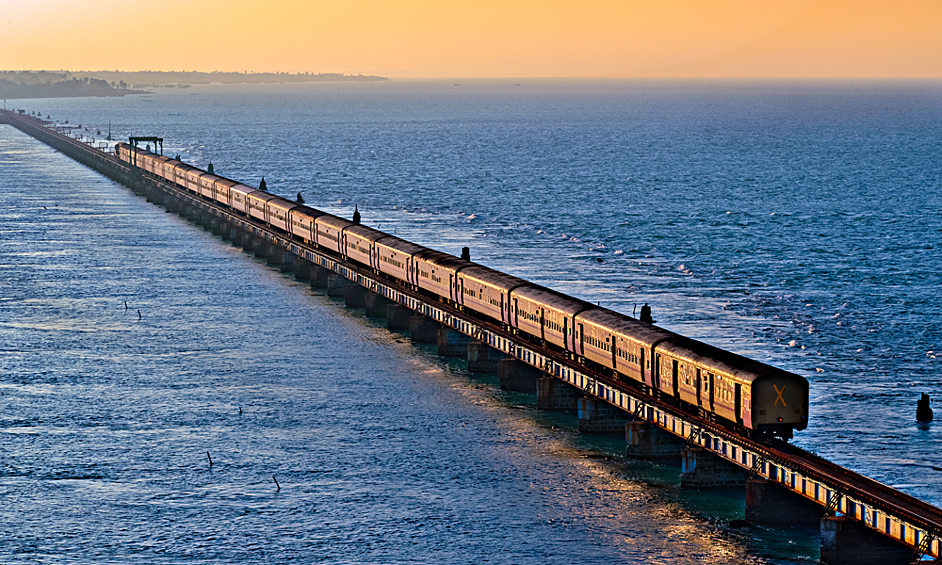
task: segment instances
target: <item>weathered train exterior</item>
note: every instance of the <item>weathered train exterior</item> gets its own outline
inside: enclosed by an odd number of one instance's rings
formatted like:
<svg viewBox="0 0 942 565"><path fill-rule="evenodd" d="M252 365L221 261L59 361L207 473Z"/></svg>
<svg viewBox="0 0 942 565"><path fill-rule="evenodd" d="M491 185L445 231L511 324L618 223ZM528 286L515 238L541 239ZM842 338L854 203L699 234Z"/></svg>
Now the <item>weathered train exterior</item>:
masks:
<svg viewBox="0 0 942 565"><path fill-rule="evenodd" d="M763 364L486 267L433 250L183 164L122 143L114 151L119 159L208 199L224 205L305 242L417 289L448 303L498 323L509 330L540 342L574 359L611 372L617 378L686 409L721 422L751 436L774 435L785 438L808 425L809 382L801 376Z"/></svg>

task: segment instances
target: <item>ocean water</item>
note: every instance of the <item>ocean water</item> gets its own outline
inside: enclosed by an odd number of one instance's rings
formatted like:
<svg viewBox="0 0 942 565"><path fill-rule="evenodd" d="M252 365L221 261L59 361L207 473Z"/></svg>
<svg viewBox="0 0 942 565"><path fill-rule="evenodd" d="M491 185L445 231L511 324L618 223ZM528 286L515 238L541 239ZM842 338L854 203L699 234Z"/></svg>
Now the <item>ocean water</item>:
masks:
<svg viewBox="0 0 942 565"><path fill-rule="evenodd" d="M144 561L402 563L781 562L816 557L814 543L791 533L727 530L742 500L679 491L677 469L619 460L618 445L578 436L567 419L534 411L531 398L510 395L352 312L10 128L0 128L0 450L3 562ZM935 504L942 504L939 426L915 423L915 402L921 392L939 397L942 152L942 84L831 82L466 82L196 87L131 98L12 101L7 104L114 134L164 136L166 153L249 184L265 178L271 191L347 217L357 205L366 224L450 253L470 245L474 260L624 312L649 302L660 325L804 375L811 381L811 423L793 442Z"/></svg>

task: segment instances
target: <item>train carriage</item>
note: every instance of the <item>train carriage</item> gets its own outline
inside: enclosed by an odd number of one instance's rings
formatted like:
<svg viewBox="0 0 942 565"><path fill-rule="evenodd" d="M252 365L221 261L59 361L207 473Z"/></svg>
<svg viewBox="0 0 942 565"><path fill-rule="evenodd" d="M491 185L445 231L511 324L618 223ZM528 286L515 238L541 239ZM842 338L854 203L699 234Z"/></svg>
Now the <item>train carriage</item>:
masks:
<svg viewBox="0 0 942 565"><path fill-rule="evenodd" d="M305 242L311 244L315 243L315 219L325 213L305 206L300 206L290 211L289 216L289 231L295 236L300 238Z"/></svg>
<svg viewBox="0 0 942 565"><path fill-rule="evenodd" d="M542 287L532 286L523 286L511 291L511 326L570 352L574 351L574 334L573 321L575 316L581 312L597 306Z"/></svg>
<svg viewBox="0 0 942 565"><path fill-rule="evenodd" d="M283 231L288 231L289 224L288 221L290 211L300 205L295 202L277 196L271 199L266 202L266 212L269 224Z"/></svg>
<svg viewBox="0 0 942 565"><path fill-rule="evenodd" d="M374 245L377 240L391 236L383 232L361 225L351 225L342 230L342 247L344 256L365 266L379 270L379 260Z"/></svg>
<svg viewBox="0 0 942 565"><path fill-rule="evenodd" d="M210 173L204 173L198 177L198 193L206 197L218 202L215 192L215 183L223 178ZM228 201L224 202L228 205Z"/></svg>
<svg viewBox="0 0 942 565"><path fill-rule="evenodd" d="M445 300L459 304L460 298L458 279L458 273L463 269L476 264L449 254L429 249L415 255L418 283L419 288L433 293Z"/></svg>
<svg viewBox="0 0 942 565"><path fill-rule="evenodd" d="M342 218L328 214L324 214L315 218L315 242L318 246L329 250L339 254L342 252L342 231L348 227L355 225L351 222Z"/></svg>
<svg viewBox="0 0 942 565"><path fill-rule="evenodd" d="M417 277L413 255L428 250L426 248L393 236L388 236L375 242L375 250L380 272L406 282L411 285L418 286Z"/></svg>
<svg viewBox="0 0 942 565"><path fill-rule="evenodd" d="M267 202L280 197L260 190L256 190L246 195L246 199L248 206L248 215L251 217L266 223L269 223Z"/></svg>
<svg viewBox="0 0 942 565"><path fill-rule="evenodd" d="M175 182L189 191L198 194L200 193L200 186L199 179L201 175L207 174L206 172L181 162L175 169Z"/></svg>
<svg viewBox="0 0 942 565"><path fill-rule="evenodd" d="M259 190L239 183L236 183L229 186L228 190L229 194L229 206L249 216L249 195ZM227 183L224 181L217 181L216 185L217 197L217 201L224 202L218 199L219 191L220 187L224 187Z"/></svg>
<svg viewBox="0 0 942 565"><path fill-rule="evenodd" d="M575 344L575 353L615 371L634 381L656 389L652 363L652 351L655 345L662 341L677 336L671 332L603 308L597 308L582 312L575 316L576 339ZM676 396L673 385L665 389L669 395Z"/></svg>
<svg viewBox="0 0 942 565"><path fill-rule="evenodd" d="M457 288L458 304L468 309L500 321L507 326L511 325L511 309L510 292L517 288L527 285L532 285L528 281L476 264L462 269L457 272Z"/></svg>
<svg viewBox="0 0 942 565"><path fill-rule="evenodd" d="M233 187L239 186L243 186L235 181L221 177L217 177L212 186L212 199L216 202L220 204L233 207L245 213L247 206L244 197L245 193L242 194L238 202L233 200L234 194ZM248 187L243 187L249 191L253 190Z"/></svg>

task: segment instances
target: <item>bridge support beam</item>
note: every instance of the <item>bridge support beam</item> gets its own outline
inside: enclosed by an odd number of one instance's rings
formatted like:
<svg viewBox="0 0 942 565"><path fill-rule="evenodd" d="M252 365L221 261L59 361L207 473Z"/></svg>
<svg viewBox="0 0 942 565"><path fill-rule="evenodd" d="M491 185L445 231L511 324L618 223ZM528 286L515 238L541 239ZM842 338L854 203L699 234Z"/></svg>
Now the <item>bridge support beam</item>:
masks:
<svg viewBox="0 0 942 565"><path fill-rule="evenodd" d="M346 286L344 294L345 303L348 308L365 308L365 298L369 290L358 284L352 282Z"/></svg>
<svg viewBox="0 0 942 565"><path fill-rule="evenodd" d="M468 367L469 371L475 373L497 373L499 361L506 358L506 354L480 341L473 340L469 342L467 351Z"/></svg>
<svg viewBox="0 0 942 565"><path fill-rule="evenodd" d="M818 504L786 489L781 485L774 482L759 478L754 478L746 482L745 507L745 517L748 522L756 524L779 527L813 527L820 524L823 508Z"/></svg>
<svg viewBox="0 0 942 565"><path fill-rule="evenodd" d="M437 334L438 355L448 357L467 357L469 345L472 341L470 337L454 329L445 327L440 327Z"/></svg>
<svg viewBox="0 0 942 565"><path fill-rule="evenodd" d="M394 331L405 331L409 330L410 320L414 312L405 306L395 303L388 306L387 311L387 329Z"/></svg>
<svg viewBox="0 0 942 565"><path fill-rule="evenodd" d="M420 314L414 314L409 321L409 330L413 341L420 343L431 344L437 344L438 340L438 331L442 326L436 321Z"/></svg>
<svg viewBox="0 0 942 565"><path fill-rule="evenodd" d="M346 289L348 285L353 283L341 275L337 274L329 274L327 277L327 296L334 298L345 298Z"/></svg>
<svg viewBox="0 0 942 565"><path fill-rule="evenodd" d="M669 459L679 460L682 452L686 447L686 442L672 434L644 421L630 421L625 424L626 444L627 442L626 456L641 459L655 461Z"/></svg>
<svg viewBox="0 0 942 565"><path fill-rule="evenodd" d="M537 382L537 407L542 410L557 412L575 415L578 410L578 400L584 395L580 389L554 377L540 377Z"/></svg>
<svg viewBox="0 0 942 565"><path fill-rule="evenodd" d="M748 472L732 463L725 461L703 449L694 447L683 449L681 456L682 475L681 480L681 486L691 488L713 488L743 486L747 480Z"/></svg>
<svg viewBox="0 0 942 565"><path fill-rule="evenodd" d="M498 373L501 389L532 394L538 394L538 382L544 375L540 370L521 361L514 359L503 359L498 362Z"/></svg>
<svg viewBox="0 0 942 565"><path fill-rule="evenodd" d="M372 318L384 318L388 317L388 306L395 304L393 301L380 294L373 292L369 292L365 297L364 301L365 315Z"/></svg>
<svg viewBox="0 0 942 565"><path fill-rule="evenodd" d="M593 397L582 397L577 402L580 432L589 434L612 435L621 436L624 432L627 423L630 419L630 415L624 411L619 409L604 401Z"/></svg>
<svg viewBox="0 0 942 565"><path fill-rule="evenodd" d="M830 516L820 519L821 549L820 560L829 565L886 565L907 564L912 562L914 555L913 549L869 529L843 516Z"/></svg>

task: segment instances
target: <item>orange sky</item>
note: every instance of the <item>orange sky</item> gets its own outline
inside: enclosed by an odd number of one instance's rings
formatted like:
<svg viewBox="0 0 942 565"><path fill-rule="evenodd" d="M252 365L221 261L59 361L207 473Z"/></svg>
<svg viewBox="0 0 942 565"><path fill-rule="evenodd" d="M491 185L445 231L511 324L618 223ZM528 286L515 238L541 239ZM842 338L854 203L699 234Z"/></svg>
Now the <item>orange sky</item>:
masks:
<svg viewBox="0 0 942 565"><path fill-rule="evenodd" d="M173 0L129 2L113 0L0 0L0 69L297 71L378 74L395 77L623 77L646 76L747 77L942 77L942 0L787 0L779 3L760 0L633 0L565 2L554 0Z"/></svg>

